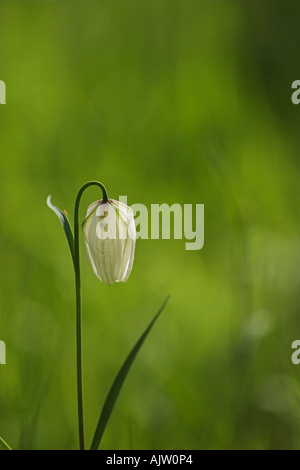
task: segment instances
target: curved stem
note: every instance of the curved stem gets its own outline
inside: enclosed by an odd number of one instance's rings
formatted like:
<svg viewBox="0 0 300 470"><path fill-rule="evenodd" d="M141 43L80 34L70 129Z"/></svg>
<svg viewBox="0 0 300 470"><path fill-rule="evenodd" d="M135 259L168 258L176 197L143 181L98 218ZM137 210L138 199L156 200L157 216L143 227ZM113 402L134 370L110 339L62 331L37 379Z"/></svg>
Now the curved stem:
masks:
<svg viewBox="0 0 300 470"><path fill-rule="evenodd" d="M74 262L75 278L76 300L76 339L77 361L77 387L78 409L79 440L80 450L85 450L84 425L83 396L82 363L82 316L81 293L80 265L79 242L79 224L78 220L80 203L81 197L85 189L90 186L93 185L99 186L102 190L103 194L103 202L108 202L108 196L104 185L97 181L91 181L82 186L77 195L75 204L74 221Z"/></svg>

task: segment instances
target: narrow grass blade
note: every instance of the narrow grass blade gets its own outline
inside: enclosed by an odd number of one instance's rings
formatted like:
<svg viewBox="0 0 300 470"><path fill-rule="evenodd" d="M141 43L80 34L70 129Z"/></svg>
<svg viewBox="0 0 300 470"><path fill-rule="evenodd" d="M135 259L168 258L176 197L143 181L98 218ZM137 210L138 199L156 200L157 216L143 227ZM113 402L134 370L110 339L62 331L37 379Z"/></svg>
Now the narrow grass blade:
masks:
<svg viewBox="0 0 300 470"><path fill-rule="evenodd" d="M0 446L5 450L12 450L12 449L2 437L0 435Z"/></svg>
<svg viewBox="0 0 300 470"><path fill-rule="evenodd" d="M169 297L168 296L160 309L133 348L119 371L114 381L108 394L101 413L91 446L91 450L97 450L99 446L104 432L114 406L127 375L136 356L144 342L146 338L160 314L163 310L167 302Z"/></svg>
<svg viewBox="0 0 300 470"><path fill-rule="evenodd" d="M50 209L53 210L59 219L62 225L66 235L70 249L73 261L74 263L74 238L70 224L68 219L63 211L62 211L51 203L51 196L49 195L47 199L47 204Z"/></svg>

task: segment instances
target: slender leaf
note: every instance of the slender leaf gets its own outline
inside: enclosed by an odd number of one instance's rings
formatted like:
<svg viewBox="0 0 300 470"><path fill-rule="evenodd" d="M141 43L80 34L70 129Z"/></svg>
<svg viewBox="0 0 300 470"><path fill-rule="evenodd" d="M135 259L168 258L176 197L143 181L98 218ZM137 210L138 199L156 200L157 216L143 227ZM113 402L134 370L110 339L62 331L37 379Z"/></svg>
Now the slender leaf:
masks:
<svg viewBox="0 0 300 470"><path fill-rule="evenodd" d="M73 261L74 263L74 255L75 257L74 250L74 238L72 230L68 219L63 211L62 211L51 203L51 196L49 195L47 199L47 204L49 208L53 210L59 219L62 225L66 235L70 249Z"/></svg>
<svg viewBox="0 0 300 470"><path fill-rule="evenodd" d="M163 310L167 302L169 297L168 296L160 309L133 348L119 371L113 383L105 401L98 423L91 446L91 450L97 450L99 446L104 432L114 406L127 375L136 356L144 342L146 338L160 314Z"/></svg>
<svg viewBox="0 0 300 470"><path fill-rule="evenodd" d="M0 435L0 447L1 445L3 449L8 450L12 450L12 449L2 437Z"/></svg>

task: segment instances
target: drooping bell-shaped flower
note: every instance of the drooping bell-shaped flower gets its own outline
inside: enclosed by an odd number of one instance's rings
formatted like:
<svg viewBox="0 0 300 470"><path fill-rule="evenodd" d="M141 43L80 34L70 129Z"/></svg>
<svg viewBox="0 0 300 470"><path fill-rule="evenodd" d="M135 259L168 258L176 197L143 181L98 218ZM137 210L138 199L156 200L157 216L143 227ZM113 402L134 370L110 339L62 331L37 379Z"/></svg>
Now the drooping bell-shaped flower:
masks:
<svg viewBox="0 0 300 470"><path fill-rule="evenodd" d="M83 233L88 254L94 271L101 281L105 282L108 286L118 282L126 282L131 272L134 258L136 233L133 210L125 204L110 198L107 202L97 201L89 205L85 219L83 223Z"/></svg>

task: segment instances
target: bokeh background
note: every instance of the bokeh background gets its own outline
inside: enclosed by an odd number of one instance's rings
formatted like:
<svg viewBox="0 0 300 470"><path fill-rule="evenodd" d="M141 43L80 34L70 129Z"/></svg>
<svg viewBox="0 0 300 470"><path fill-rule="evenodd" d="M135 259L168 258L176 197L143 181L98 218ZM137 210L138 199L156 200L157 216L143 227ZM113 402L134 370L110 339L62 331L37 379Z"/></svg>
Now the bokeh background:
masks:
<svg viewBox="0 0 300 470"><path fill-rule="evenodd" d="M112 1L10 1L0 1L0 78L7 83L7 104L1 107L0 169L1 283L0 339L6 342L8 364L0 366L0 434L16 449L75 449L77 445L74 285L72 265L65 236L57 218L46 206L46 197L51 193L53 203L68 212L72 221L76 192L87 180L98 179L106 185L111 198L127 195L129 203L205 204L205 245L201 251L185 251L185 240L138 240L134 268L128 283L109 287L101 283L92 272L82 243L84 384L87 439L90 443L108 389L124 358L169 293L169 304L148 338L133 367L117 403L102 442L102 449L295 449L300 447L300 366L291 364L292 342L299 338L299 108L291 103L291 83L300 77L298 38L300 4L296 1L194 1L190 0ZM90 188L83 197L81 218L88 204L100 197L97 189Z"/></svg>

